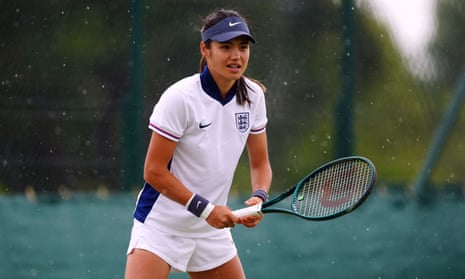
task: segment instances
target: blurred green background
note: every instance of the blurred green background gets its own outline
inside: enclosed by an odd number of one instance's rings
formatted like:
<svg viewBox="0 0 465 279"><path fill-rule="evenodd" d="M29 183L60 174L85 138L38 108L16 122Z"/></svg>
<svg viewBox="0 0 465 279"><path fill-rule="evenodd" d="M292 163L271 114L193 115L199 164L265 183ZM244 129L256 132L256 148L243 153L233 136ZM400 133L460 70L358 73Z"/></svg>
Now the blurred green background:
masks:
<svg viewBox="0 0 465 279"><path fill-rule="evenodd" d="M422 169L437 130L453 98L465 62L464 4L460 1L418 1L417 6L405 11L409 4L395 1L249 1L232 4L227 1L1 1L0 109L0 188L2 192L22 191L29 186L38 191L55 191L60 188L87 190L104 187L112 191L138 188L142 181L142 167L150 132L146 127L151 110L165 88L176 80L196 72L198 67L201 19L216 7L236 8L247 18L258 43L252 46L252 57L247 74L264 82L268 88L269 131L270 153L275 174L274 187L277 191L292 184L296 179L322 163L347 154L364 155L373 160L378 168L380 185L411 187ZM464 162L464 110L460 108L435 164L429 169L430 183L441 186L458 185L465 181ZM237 188L249 189L244 159L238 170ZM395 9L381 6L386 2Z"/></svg>
<svg viewBox="0 0 465 279"><path fill-rule="evenodd" d="M267 98L269 147L274 176L272 193L277 193L287 188L314 168L328 161L352 154L366 156L374 162L378 170L377 199L402 207L414 203L419 196L420 211L438 201L453 199L462 208L465 179L465 111L463 103L465 92L465 2L458 0L417 0L413 1L365 0L300 1L288 0L224 1L191 0L139 1L110 1L62 0L30 1L0 1L0 196L0 205L10 210L4 211L0 234L4 239L16 225L10 223L11 204L21 207L45 203L60 206L84 192L102 202L122 194L133 200L133 195L143 183L142 170L150 131L147 127L149 114L162 92L172 83L198 70L201 19L216 7L236 8L247 20L258 43L253 45L247 74L263 82L268 88ZM232 190L236 197L249 194L250 188L247 160L245 154L238 167ZM130 219L132 203L126 207ZM18 251L13 244L9 251Z"/></svg>

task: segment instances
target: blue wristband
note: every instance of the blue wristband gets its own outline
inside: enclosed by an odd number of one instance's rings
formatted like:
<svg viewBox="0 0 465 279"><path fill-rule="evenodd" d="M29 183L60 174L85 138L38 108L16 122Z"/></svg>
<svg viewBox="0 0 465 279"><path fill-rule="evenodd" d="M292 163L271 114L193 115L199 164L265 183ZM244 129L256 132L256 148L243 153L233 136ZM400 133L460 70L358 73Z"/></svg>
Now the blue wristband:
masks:
<svg viewBox="0 0 465 279"><path fill-rule="evenodd" d="M266 202L268 199L268 195L266 191L261 189L257 190L252 194L253 197L257 197L261 199L262 199L263 202Z"/></svg>
<svg viewBox="0 0 465 279"><path fill-rule="evenodd" d="M202 213L205 209L209 203L209 201L201 196L197 194L195 194L192 198L189 204L186 206L188 211L189 211L193 214L198 217L200 217Z"/></svg>

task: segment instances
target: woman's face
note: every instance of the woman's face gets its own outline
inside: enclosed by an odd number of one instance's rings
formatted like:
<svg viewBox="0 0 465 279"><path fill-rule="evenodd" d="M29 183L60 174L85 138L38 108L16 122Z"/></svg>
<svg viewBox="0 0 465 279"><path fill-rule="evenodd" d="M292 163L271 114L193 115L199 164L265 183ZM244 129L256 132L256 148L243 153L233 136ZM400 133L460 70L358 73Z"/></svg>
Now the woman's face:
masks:
<svg viewBox="0 0 465 279"><path fill-rule="evenodd" d="M245 36L240 36L229 41L223 42L219 42L211 41L210 48L207 48L204 42L201 42L201 53L206 58L208 67L212 76L215 80L221 91L225 90L229 90L236 80L238 80L245 72L247 68L250 52L249 38Z"/></svg>

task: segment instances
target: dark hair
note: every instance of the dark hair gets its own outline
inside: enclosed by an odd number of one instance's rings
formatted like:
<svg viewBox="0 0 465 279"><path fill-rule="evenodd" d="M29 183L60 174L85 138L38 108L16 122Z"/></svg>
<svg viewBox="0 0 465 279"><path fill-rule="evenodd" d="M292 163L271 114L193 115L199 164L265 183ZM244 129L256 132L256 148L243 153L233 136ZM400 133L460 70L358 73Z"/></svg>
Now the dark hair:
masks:
<svg viewBox="0 0 465 279"><path fill-rule="evenodd" d="M213 12L203 19L203 25L201 29L201 32L213 26L220 21L225 18L232 16L236 16L241 18L245 22L247 22L237 11L233 10L222 9L218 9ZM236 81L237 93L236 97L238 104L244 104L246 101L249 105L251 101L248 95L248 89L251 89L253 91L247 84L244 76L241 76L239 80ZM203 55L200 60L199 67L199 72L202 72L204 68L208 63ZM265 93L266 87L260 82L254 79L248 78L260 86ZM205 44L207 48L210 48L211 40L207 40Z"/></svg>

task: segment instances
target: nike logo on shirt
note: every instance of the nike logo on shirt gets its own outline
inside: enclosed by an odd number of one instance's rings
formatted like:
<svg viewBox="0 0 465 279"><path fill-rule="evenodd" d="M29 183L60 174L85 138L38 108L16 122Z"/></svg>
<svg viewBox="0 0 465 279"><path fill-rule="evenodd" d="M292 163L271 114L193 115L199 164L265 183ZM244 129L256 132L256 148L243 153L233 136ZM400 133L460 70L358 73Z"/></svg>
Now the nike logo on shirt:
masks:
<svg viewBox="0 0 465 279"><path fill-rule="evenodd" d="M202 129L209 127L212 123L212 122L205 124L199 123L199 128Z"/></svg>

